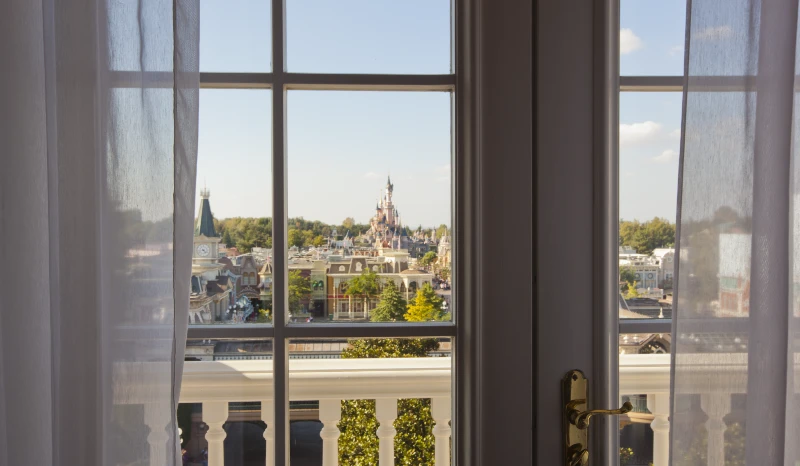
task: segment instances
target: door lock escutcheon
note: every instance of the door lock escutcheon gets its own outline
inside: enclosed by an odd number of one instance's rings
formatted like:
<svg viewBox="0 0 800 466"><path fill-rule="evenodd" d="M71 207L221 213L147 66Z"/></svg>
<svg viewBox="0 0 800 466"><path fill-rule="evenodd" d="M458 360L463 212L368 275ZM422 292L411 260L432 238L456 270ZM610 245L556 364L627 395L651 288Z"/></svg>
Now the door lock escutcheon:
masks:
<svg viewBox="0 0 800 466"><path fill-rule="evenodd" d="M587 395L588 381L581 370L572 370L567 373L562 380L562 402L564 407L562 417L562 429L564 437L564 457L566 466L586 466L589 460L588 441L588 428L591 418L596 415L615 415L626 414L632 410L631 402L625 402L620 409L606 410L601 409L595 410L587 410Z"/></svg>

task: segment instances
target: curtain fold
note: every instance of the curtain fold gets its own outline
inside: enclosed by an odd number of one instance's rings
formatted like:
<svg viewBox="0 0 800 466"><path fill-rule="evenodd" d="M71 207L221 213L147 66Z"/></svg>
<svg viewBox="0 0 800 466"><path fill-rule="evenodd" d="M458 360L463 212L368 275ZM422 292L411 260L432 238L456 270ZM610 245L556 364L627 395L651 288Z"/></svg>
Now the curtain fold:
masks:
<svg viewBox="0 0 800 466"><path fill-rule="evenodd" d="M4 287L0 305L0 465L171 465L178 464L176 411L186 336L191 255L191 240L197 147L199 3L195 1L77 0L9 0L0 7L0 130L0 281Z"/></svg>
<svg viewBox="0 0 800 466"><path fill-rule="evenodd" d="M687 12L686 71L679 204L679 260L673 340L671 463L675 465L796 465L800 460L797 443L800 438L800 406L798 400L800 373L800 171L798 155L800 128L798 89L798 0L690 0Z"/></svg>

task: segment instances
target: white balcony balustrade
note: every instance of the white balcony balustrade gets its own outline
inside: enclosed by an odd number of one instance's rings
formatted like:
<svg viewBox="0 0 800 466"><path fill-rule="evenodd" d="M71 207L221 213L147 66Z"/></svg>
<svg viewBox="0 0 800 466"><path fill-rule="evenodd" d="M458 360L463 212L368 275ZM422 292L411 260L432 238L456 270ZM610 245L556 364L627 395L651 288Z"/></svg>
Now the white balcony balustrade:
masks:
<svg viewBox="0 0 800 466"><path fill-rule="evenodd" d="M431 358L361 359L311 359L290 361L289 400L318 400L324 466L338 465L338 425L341 418L341 400L376 399L376 417L380 423L376 433L379 440L379 465L385 466L394 464L394 420L397 416L397 399L423 398L432 400L431 412L435 423L431 433L435 439L435 465L440 466L450 465L451 415L451 359L447 357ZM270 466L274 446L273 395L273 376L270 362L262 360L185 362L180 397L180 403L203 403L202 418L208 426L206 437L208 444L209 466L223 466L225 430L221 427L228 421L228 403L261 401L261 419L268 425L263 435L266 440L266 465ZM724 416L730 411L732 394L746 393L746 354L691 355L691 364L682 362L682 370L690 371L693 363L697 369L697 388L701 407L709 418L705 425L709 436L707 456L711 464L724 464ZM670 355L661 354L620 355L620 395L647 395L647 408L653 416L653 466L668 466L669 446ZM117 376L131 382L115 395L116 403L145 404L145 420L151 427L150 443L151 465L163 464L162 457L171 453L165 432L168 408L148 405L146 397L156 383L168 389L170 381L163 377L164 371L153 371L157 380L148 377L147 362L119 368ZM708 377L709 371L715 371L719 377ZM683 373L681 377L692 377L691 373Z"/></svg>
<svg viewBox="0 0 800 466"><path fill-rule="evenodd" d="M319 400L319 419L323 425L320 435L323 447L322 466L334 466L338 464L338 448L339 430L337 425L341 418L341 400L376 399L376 417L379 423L376 433L379 440L379 466L394 466L394 440L396 433L393 423L397 416L397 399L422 398L432 400L432 414L435 424L432 430L435 440L436 466L450 465L451 358L433 358L349 359L320 359L292 360L290 364L289 401ZM202 419L209 427L207 434L209 466L223 466L225 431L221 428L227 418L229 402L261 401L262 419L267 425L264 435L267 447L266 465L271 466L274 438L272 397L273 391L273 374L269 361L238 360L234 361L185 362L180 398L180 403L202 403Z"/></svg>

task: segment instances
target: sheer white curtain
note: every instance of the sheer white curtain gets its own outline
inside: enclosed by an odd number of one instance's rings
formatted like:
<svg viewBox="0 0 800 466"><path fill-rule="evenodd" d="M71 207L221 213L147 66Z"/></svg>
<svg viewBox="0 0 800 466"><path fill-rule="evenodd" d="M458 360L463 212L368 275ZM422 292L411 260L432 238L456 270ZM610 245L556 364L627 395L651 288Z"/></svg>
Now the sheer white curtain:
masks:
<svg viewBox="0 0 800 466"><path fill-rule="evenodd" d="M198 2L194 0L6 0L0 3L0 466L173 465L178 460L175 413L186 336L196 158L198 79Z"/></svg>
<svg viewBox="0 0 800 466"><path fill-rule="evenodd" d="M800 191L800 123L798 89L798 0L689 0L687 29L687 58L679 224L679 262L676 316L673 331L673 384L671 461L675 465L796 465L800 460L800 405L797 398L800 379Z"/></svg>

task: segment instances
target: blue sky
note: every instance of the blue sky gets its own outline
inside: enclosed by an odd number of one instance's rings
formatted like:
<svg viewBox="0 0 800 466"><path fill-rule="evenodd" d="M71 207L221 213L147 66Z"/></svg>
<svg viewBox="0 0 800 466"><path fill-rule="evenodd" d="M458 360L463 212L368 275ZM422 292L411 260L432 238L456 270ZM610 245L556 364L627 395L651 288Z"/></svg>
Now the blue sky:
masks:
<svg viewBox="0 0 800 466"><path fill-rule="evenodd" d="M289 215L339 224L347 216L364 223L374 211L374 203L389 173L395 185L395 200L404 222L412 226L451 223L450 173L451 160L450 101L449 93L417 93L290 91L287 100L288 193ZM449 0L286 0L287 68L291 72L408 73L447 73L450 69ZM212 191L211 205L218 219L234 216L268 216L271 212L271 93L265 90L202 90L200 96L200 135L198 161L198 191L204 184ZM630 93L620 97L620 214L625 219L675 218L681 101L680 94ZM269 1L262 0L201 0L201 71L267 72L271 69ZM626 74L683 74L684 0L622 0L621 25L621 73Z"/></svg>

